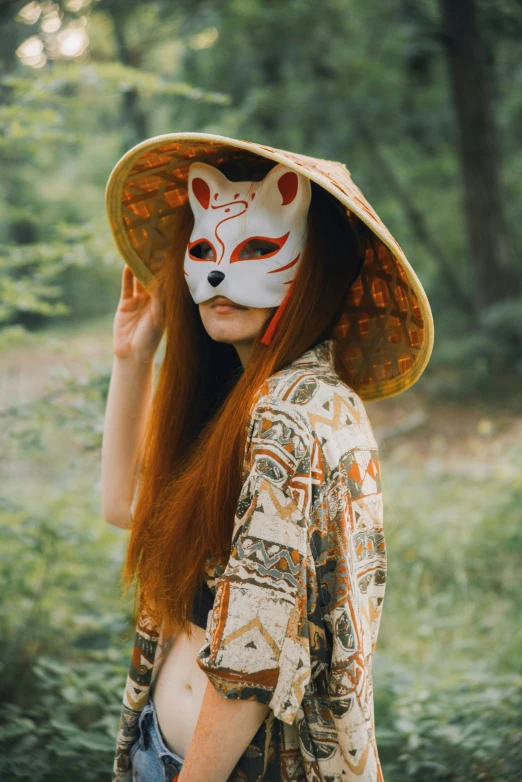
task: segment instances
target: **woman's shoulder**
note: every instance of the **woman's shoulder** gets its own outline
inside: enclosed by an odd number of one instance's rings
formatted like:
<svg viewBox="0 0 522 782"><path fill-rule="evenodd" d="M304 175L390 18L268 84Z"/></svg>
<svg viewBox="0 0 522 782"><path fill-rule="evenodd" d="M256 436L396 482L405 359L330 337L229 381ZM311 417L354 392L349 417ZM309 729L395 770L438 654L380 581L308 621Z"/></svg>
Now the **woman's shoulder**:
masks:
<svg viewBox="0 0 522 782"><path fill-rule="evenodd" d="M326 341L310 349L269 378L260 390L256 400L254 415L261 415L266 419L276 415L278 411L296 426L323 442L334 437L343 441L345 447L358 448L377 448L376 442L364 403L359 394L342 380L335 370L332 341Z"/></svg>

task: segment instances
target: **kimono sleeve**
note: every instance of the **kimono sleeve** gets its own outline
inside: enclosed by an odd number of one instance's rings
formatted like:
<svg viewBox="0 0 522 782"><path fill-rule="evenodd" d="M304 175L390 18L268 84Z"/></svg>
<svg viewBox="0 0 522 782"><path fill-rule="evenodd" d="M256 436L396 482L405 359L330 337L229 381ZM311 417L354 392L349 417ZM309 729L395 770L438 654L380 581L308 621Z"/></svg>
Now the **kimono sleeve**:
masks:
<svg viewBox="0 0 522 782"><path fill-rule="evenodd" d="M295 488L309 479L310 466L309 432L290 409L271 406L255 418L248 463L250 467L238 500L230 558L217 588L213 610L208 616L206 642L197 655L198 664L218 691L226 698L252 699L269 705L277 718L291 725L300 706L311 669L307 614L307 586L309 509L306 505L308 494Z"/></svg>

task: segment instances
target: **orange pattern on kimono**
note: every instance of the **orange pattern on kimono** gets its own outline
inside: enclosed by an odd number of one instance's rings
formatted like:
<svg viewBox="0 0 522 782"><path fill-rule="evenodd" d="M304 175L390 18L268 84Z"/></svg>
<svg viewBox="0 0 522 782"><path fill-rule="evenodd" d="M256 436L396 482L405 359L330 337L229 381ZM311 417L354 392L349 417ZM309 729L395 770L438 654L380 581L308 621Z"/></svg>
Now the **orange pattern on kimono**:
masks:
<svg viewBox="0 0 522 782"><path fill-rule="evenodd" d="M311 349L263 383L251 412L243 473L243 483L237 506L229 560L224 570L208 572L208 584L214 596L214 606L208 616L205 643L198 653L197 662L219 693L228 698L253 699L269 705L269 712L228 779L232 782L381 782L382 776L375 736L372 678L372 662L379 626L386 579L386 557L379 461L376 441L361 398L335 372L331 341L325 341ZM142 617L136 628L136 641L124 695L112 782L130 782L132 775L129 750L136 738L139 713L147 701L160 632Z"/></svg>

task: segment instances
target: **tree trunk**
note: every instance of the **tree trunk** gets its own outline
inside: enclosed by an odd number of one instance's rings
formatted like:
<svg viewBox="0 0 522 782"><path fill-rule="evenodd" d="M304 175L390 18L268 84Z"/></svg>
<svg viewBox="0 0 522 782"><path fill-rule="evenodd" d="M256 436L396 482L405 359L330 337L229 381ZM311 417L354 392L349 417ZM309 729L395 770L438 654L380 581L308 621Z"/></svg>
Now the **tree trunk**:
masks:
<svg viewBox="0 0 522 782"><path fill-rule="evenodd" d="M503 207L500 177L500 158L492 104L491 83L488 62L477 19L476 0L439 0L444 27L442 39L444 43L459 134L459 148L464 190L464 203L476 288L476 303L479 308L517 295L519 286L513 263L514 249Z"/></svg>
<svg viewBox="0 0 522 782"><path fill-rule="evenodd" d="M122 140L121 147L123 155L131 147L148 137L147 120L141 105L140 96L136 87L127 87L122 96ZM115 39L119 61L124 65L131 67L136 67L131 58L125 37L124 28L128 13L132 8L132 4L123 5L119 3L110 3L106 9L113 22Z"/></svg>

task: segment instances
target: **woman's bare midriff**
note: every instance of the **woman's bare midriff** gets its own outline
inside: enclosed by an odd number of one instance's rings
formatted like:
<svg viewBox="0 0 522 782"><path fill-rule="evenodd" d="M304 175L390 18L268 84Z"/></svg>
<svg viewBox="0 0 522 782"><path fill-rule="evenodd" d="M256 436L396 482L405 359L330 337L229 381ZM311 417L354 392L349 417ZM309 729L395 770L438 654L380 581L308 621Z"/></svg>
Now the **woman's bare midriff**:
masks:
<svg viewBox="0 0 522 782"><path fill-rule="evenodd" d="M184 758L187 753L197 721L208 679L206 675L199 667L196 661L197 654L205 642L205 629L193 624L193 633L191 637L186 633L179 633L164 644L158 669L155 671L151 686L151 692L157 712L159 725L168 748Z"/></svg>

